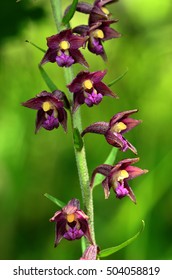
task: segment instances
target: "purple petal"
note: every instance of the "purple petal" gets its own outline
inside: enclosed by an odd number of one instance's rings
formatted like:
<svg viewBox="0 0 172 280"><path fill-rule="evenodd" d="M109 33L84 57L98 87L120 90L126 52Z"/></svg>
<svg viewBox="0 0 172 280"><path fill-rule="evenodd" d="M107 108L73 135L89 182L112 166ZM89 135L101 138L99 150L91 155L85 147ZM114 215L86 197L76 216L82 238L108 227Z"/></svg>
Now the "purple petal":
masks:
<svg viewBox="0 0 172 280"><path fill-rule="evenodd" d="M45 54L43 58L40 63L40 65L42 65L48 62L50 62L54 63L56 61L57 51L58 50L54 49L56 50L52 49L49 48Z"/></svg>
<svg viewBox="0 0 172 280"><path fill-rule="evenodd" d="M104 38L101 40L104 41L109 40L114 38L118 38L121 37L121 34L115 30L107 26L108 27L105 27L102 29L104 34Z"/></svg>
<svg viewBox="0 0 172 280"><path fill-rule="evenodd" d="M108 198L110 194L110 189L111 187L109 183L109 179L107 176L102 182L103 187L104 189L105 199L109 199Z"/></svg>
<svg viewBox="0 0 172 280"><path fill-rule="evenodd" d="M84 235L83 231L81 229L77 229L76 227L72 228L68 228L70 229L64 233L63 237L68 240L72 240L79 239Z"/></svg>
<svg viewBox="0 0 172 280"><path fill-rule="evenodd" d="M89 79L89 74L91 74L87 71L80 71L70 84L68 85L67 86L70 91L75 93L80 92L83 90L82 82L83 84L84 80Z"/></svg>
<svg viewBox="0 0 172 280"><path fill-rule="evenodd" d="M60 34L52 35L52 36L47 38L47 44L49 48L56 50L59 48L59 44L62 40L65 41L69 41L71 36L72 36L72 32L71 29L66 29L68 30L64 30L59 33Z"/></svg>
<svg viewBox="0 0 172 280"><path fill-rule="evenodd" d="M118 98L118 96L110 90L111 89L102 82L98 82L98 84L97 82L95 86L94 86L97 91L106 96L110 96L114 98Z"/></svg>
<svg viewBox="0 0 172 280"><path fill-rule="evenodd" d="M134 166L129 166L125 169L129 174L129 178L127 179L132 179L143 174L147 173L148 171L149 170L144 170Z"/></svg>
<svg viewBox="0 0 172 280"><path fill-rule="evenodd" d="M53 116L53 112L52 115L48 115L47 117L42 124L42 128L43 127L47 130L53 130L54 128L58 128L59 126L59 120Z"/></svg>
<svg viewBox="0 0 172 280"><path fill-rule="evenodd" d="M88 40L88 47L89 51L96 54L97 55L99 55L104 53L104 49L101 43L100 39L93 38L90 38L89 42Z"/></svg>
<svg viewBox="0 0 172 280"><path fill-rule="evenodd" d="M117 188L115 188L116 197L120 199L128 195L129 193L129 191L123 186L125 185L118 182L118 184Z"/></svg>
<svg viewBox="0 0 172 280"><path fill-rule="evenodd" d="M124 185L125 183L125 187L128 191L128 196L131 200L132 201L136 204L136 198L133 191L129 186L126 180L125 179Z"/></svg>
<svg viewBox="0 0 172 280"><path fill-rule="evenodd" d="M70 49L73 49L71 50L81 48L85 43L87 39L87 37L84 37L72 34L72 35L69 41L70 45Z"/></svg>
<svg viewBox="0 0 172 280"><path fill-rule="evenodd" d="M87 106L92 107L94 104L97 105L100 103L103 97L102 94L99 93L97 94L93 92L92 94L88 94L86 98L85 99L85 104L86 102Z"/></svg>
<svg viewBox="0 0 172 280"><path fill-rule="evenodd" d="M45 116L45 112L41 109L42 110L38 110L36 120L36 126L35 133L37 133L42 126L42 125L46 119Z"/></svg>
<svg viewBox="0 0 172 280"><path fill-rule="evenodd" d="M94 83L94 85L100 82L106 74L107 72L107 70L103 70L105 71L97 71L89 73L88 78L89 79ZM101 90L96 90L99 92L101 92Z"/></svg>
<svg viewBox="0 0 172 280"><path fill-rule="evenodd" d="M75 61L75 63L79 63L87 68L89 67L88 63L87 62L82 54L79 50L74 50L74 48L71 52L73 57Z"/></svg>
<svg viewBox="0 0 172 280"><path fill-rule="evenodd" d="M123 111L116 114L111 118L110 122L110 126L112 126L117 122L124 121L122 120L128 118L128 116L134 113L138 112L138 109L132 109L134 110Z"/></svg>
<svg viewBox="0 0 172 280"><path fill-rule="evenodd" d="M64 52L60 52L62 53L58 56L56 56L56 60L57 64L61 67L69 67L76 62L74 60L70 55L66 55Z"/></svg>

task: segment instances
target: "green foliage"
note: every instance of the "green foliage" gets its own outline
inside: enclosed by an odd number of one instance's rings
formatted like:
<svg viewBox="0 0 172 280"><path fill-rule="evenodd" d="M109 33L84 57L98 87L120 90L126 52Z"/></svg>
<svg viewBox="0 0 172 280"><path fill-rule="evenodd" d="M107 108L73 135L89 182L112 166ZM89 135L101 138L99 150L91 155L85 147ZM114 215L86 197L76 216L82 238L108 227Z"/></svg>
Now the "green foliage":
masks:
<svg viewBox="0 0 172 280"><path fill-rule="evenodd" d="M39 67L39 69L42 77L45 83L48 87L50 90L51 91L57 90L57 87L51 79L47 73L40 64Z"/></svg>
<svg viewBox="0 0 172 280"><path fill-rule="evenodd" d="M98 256L101 258L103 258L109 256L122 249L129 245L137 239L139 235L143 232L145 226L145 222L142 220L142 226L138 233L131 238L127 240L119 245L114 247L109 247L111 248L104 249L100 251Z"/></svg>
<svg viewBox="0 0 172 280"><path fill-rule="evenodd" d="M128 70L128 67L127 70L122 74L109 83L108 84L109 87L113 86L113 85L119 81L127 74Z"/></svg>
<svg viewBox="0 0 172 280"><path fill-rule="evenodd" d="M70 21L74 15L75 11L76 11L76 7L78 3L78 0L73 0L73 1L68 11L64 16L62 20L62 24L64 25L68 25Z"/></svg>
<svg viewBox="0 0 172 280"><path fill-rule="evenodd" d="M54 197L47 193L45 193L44 196L46 197L54 203L61 208L62 208L67 204Z"/></svg>

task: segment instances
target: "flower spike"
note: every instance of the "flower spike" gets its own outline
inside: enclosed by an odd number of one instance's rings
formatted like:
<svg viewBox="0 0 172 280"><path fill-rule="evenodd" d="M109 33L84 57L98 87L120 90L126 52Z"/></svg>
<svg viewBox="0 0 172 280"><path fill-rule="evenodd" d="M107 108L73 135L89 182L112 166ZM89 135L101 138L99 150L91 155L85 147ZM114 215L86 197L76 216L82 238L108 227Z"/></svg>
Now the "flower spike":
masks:
<svg viewBox="0 0 172 280"><path fill-rule="evenodd" d="M136 109L132 110L120 112L115 115L110 119L109 123L107 122L98 122L94 123L86 128L81 134L81 136L83 136L87 133L93 133L102 134L105 136L106 140L109 144L118 148L122 151L124 152L128 149L130 149L133 153L137 154L137 151L135 147L128 141L123 137L123 134L127 132L136 126L141 122L140 120L136 120L129 117L132 114L137 112L139 110Z"/></svg>
<svg viewBox="0 0 172 280"><path fill-rule="evenodd" d="M52 218L51 217L50 222L54 222L56 223L55 242L55 247L58 245L62 238L64 238L70 241L77 239L79 239L83 236L85 236L92 245L94 243L93 242L91 238L89 226L88 221L88 216L81 210L80 209L80 205L79 200L75 199L71 199L66 206L62 208L62 210L56 212Z"/></svg>
<svg viewBox="0 0 172 280"><path fill-rule="evenodd" d="M137 167L131 165L139 160L139 158L135 158L133 159L125 159L119 162L115 165L111 165L105 164L100 165L93 171L91 180L90 187L93 187L94 183L94 180L97 173L101 174L105 176L105 178L102 182L102 183L104 190L105 197L106 199L109 197L110 193L110 189L112 188L116 194L116 197L120 199L126 196L127 196L135 203L136 203L136 199L134 194L132 190L128 184L128 181L136 177L146 173L149 171L147 170L143 170Z"/></svg>
<svg viewBox="0 0 172 280"><path fill-rule="evenodd" d="M67 114L64 108L64 104L62 100L61 100L64 95L65 94L58 90L56 90L51 93L47 92L48 91L43 91L34 98L22 103L22 105L31 109L33 109L37 110L36 127L35 133L37 133L40 128L42 127L46 129L47 130L52 130L59 127L60 123L66 132L67 128Z"/></svg>

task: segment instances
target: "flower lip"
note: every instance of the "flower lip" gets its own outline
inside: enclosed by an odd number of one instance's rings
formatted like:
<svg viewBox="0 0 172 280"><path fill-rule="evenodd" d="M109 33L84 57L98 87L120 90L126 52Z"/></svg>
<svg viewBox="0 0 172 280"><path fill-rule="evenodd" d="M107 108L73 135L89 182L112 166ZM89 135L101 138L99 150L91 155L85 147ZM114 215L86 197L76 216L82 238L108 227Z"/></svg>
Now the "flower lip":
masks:
<svg viewBox="0 0 172 280"><path fill-rule="evenodd" d="M69 223L72 223L75 219L75 214L73 213L69 214L67 214L66 219Z"/></svg>
<svg viewBox="0 0 172 280"><path fill-rule="evenodd" d="M93 31L93 37L96 38L103 39L104 38L104 34L102 30L100 29L95 29L97 30Z"/></svg>
<svg viewBox="0 0 172 280"><path fill-rule="evenodd" d="M124 169L120 170L116 175L117 175L117 181L120 181L129 177L129 173Z"/></svg>
<svg viewBox="0 0 172 280"><path fill-rule="evenodd" d="M119 122L115 124L110 128L112 129L109 129L113 132L115 132L119 133L127 128L127 127L123 122Z"/></svg>
<svg viewBox="0 0 172 280"><path fill-rule="evenodd" d="M60 49L64 50L68 50L70 47L70 43L68 41L64 40L65 41L61 41L59 44Z"/></svg>
<svg viewBox="0 0 172 280"><path fill-rule="evenodd" d="M42 109L44 110L44 112L50 111L48 110L53 109L52 103L48 101L44 101L42 105Z"/></svg>
<svg viewBox="0 0 172 280"><path fill-rule="evenodd" d="M84 86L82 87L86 90L89 90L93 88L93 84L91 80L89 79L88 79L84 81L82 85Z"/></svg>
<svg viewBox="0 0 172 280"><path fill-rule="evenodd" d="M102 12L107 15L111 14L110 13L108 9L104 7L101 7Z"/></svg>

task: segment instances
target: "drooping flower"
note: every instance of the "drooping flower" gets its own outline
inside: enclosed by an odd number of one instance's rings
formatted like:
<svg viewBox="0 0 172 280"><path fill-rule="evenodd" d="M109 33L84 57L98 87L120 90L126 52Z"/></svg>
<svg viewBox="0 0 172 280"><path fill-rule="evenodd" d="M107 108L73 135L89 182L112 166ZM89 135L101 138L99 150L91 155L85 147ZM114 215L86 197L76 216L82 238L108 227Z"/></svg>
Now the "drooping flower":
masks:
<svg viewBox="0 0 172 280"><path fill-rule="evenodd" d="M99 21L89 26L87 25L81 25L74 28L73 31L82 35L83 36L87 37L88 47L89 51L97 55L101 55L104 60L106 60L106 56L102 43L108 40L115 38L118 38L122 35L112 28L110 28L110 24L117 22L117 20L107 20L105 21Z"/></svg>
<svg viewBox="0 0 172 280"><path fill-rule="evenodd" d="M57 90L56 90L51 93L47 92L48 91L43 91L34 98L22 103L23 106L33 109L37 110L36 127L35 132L37 133L40 128L42 127L46 129L47 130L52 130L59 127L60 123L66 132L67 126L67 114L64 108L64 103L62 100L64 96L64 95L61 91Z"/></svg>
<svg viewBox="0 0 172 280"><path fill-rule="evenodd" d="M106 7L107 4L111 4L118 1L119 0L95 0L93 6L93 7L90 13L89 20L89 24L95 23L99 21L105 20L109 20L111 16L111 14L107 8Z"/></svg>
<svg viewBox="0 0 172 280"><path fill-rule="evenodd" d="M97 255L99 251L99 249L97 245L91 245L87 247L87 248L80 259L81 260L95 260L97 259Z"/></svg>
<svg viewBox="0 0 172 280"><path fill-rule="evenodd" d="M95 0L92 6L91 4L84 2L80 2L77 4L76 11L87 14L89 14L89 25L93 23L95 23L99 21L105 20L109 20L111 16L111 14L107 8L106 9L106 5L111 4L118 1L119 0ZM72 5L68 6L65 12L65 14L68 12L71 6Z"/></svg>
<svg viewBox="0 0 172 280"><path fill-rule="evenodd" d="M48 49L43 58L40 64L43 64L49 62L53 62L51 63L57 62L58 65L62 67L69 67L73 64L75 63L79 63L88 68L88 64L82 54L79 50L85 43L85 41L88 39L81 36L76 35L72 33L71 29L66 29L68 30L61 31L60 33L47 38L47 43Z"/></svg>
<svg viewBox="0 0 172 280"><path fill-rule="evenodd" d="M136 203L136 199L134 194L132 190L128 184L128 181L136 177L146 173L149 171L147 170L143 170L137 167L131 165L139 160L139 158L134 158L132 159L125 159L119 162L115 165L111 165L105 164L100 165L93 171L90 186L93 187L95 177L97 173L101 174L105 176L105 178L102 182L102 183L104 190L105 198L108 198L110 194L110 189L112 188L116 194L116 197L120 199L126 196L127 196L135 203Z"/></svg>
<svg viewBox="0 0 172 280"><path fill-rule="evenodd" d="M127 132L136 126L141 122L140 120L136 120L129 117L132 114L137 112L139 110L135 109L133 110L132 110L120 112L116 114L111 118L109 122L98 122L94 123L86 128L82 133L81 135L83 136L87 133L93 133L102 134L105 136L106 140L109 144L118 148L122 151L124 152L128 149L130 149L133 153L137 154L137 151L135 147L128 141L123 136L123 134Z"/></svg>
<svg viewBox="0 0 172 280"><path fill-rule="evenodd" d="M71 241L76 239L80 239L83 236L85 236L91 244L93 243L91 238L89 226L88 221L88 216L81 210L80 209L80 204L78 200L76 199L71 199L66 206L62 208L62 210L56 212L52 218L51 217L50 222L55 222L56 224L55 239L55 247L58 245L62 238L64 238Z"/></svg>
<svg viewBox="0 0 172 280"><path fill-rule="evenodd" d="M101 81L105 75L107 71L97 71L95 72L81 71L68 86L67 86L70 91L74 93L74 106L73 110L76 110L80 105L85 103L87 106L91 107L100 103L104 95L105 96L110 96L116 98L117 98L117 95L115 94L110 90L108 86L107 86Z"/></svg>

